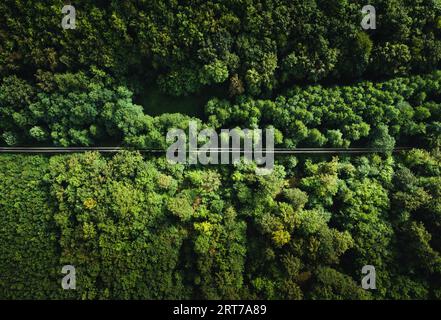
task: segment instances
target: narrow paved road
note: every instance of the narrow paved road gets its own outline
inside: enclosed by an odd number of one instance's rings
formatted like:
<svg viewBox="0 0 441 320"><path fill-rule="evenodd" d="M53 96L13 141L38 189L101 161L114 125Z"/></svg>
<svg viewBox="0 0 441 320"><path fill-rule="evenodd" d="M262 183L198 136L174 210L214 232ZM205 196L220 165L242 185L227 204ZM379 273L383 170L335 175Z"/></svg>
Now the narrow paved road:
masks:
<svg viewBox="0 0 441 320"><path fill-rule="evenodd" d="M73 153L79 153L91 151L97 151L101 153L116 153L125 150L134 151L138 151L142 153L165 153L165 150L157 149L141 149L122 147L68 147L64 148L60 147L0 147L0 153L23 154L50 154ZM280 154L351 154L374 153L381 153L386 151L384 149L374 148L295 148L291 149L283 148L276 148L273 150L268 150L269 153ZM217 148L215 149L211 149L211 152L229 152L238 151L243 153L243 149L225 148ZM393 152L399 152L414 149L410 147L398 147L393 149ZM262 151L267 152L264 148Z"/></svg>

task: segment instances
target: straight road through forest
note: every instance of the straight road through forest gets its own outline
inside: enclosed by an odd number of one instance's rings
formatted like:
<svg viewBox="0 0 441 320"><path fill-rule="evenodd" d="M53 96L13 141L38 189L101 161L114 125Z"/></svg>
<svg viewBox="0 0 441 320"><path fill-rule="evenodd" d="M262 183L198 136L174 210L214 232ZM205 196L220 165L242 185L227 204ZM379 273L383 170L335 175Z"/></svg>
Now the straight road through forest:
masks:
<svg viewBox="0 0 441 320"><path fill-rule="evenodd" d="M131 151L138 151L142 153L165 153L167 150L159 149L140 149L124 147L46 147L0 147L0 153L22 154L47 154L70 153L80 153L84 152L97 151L101 153L117 153L124 150ZM262 149L263 152L278 154L350 154L377 153L386 152L386 150L378 148L294 148L290 149L286 148L275 148L272 150L268 150ZM238 151L243 153L243 149L225 148L215 148L209 150L212 152L229 152ZM413 149L413 147L397 147L392 150L392 152L399 152ZM196 152L203 151L197 150Z"/></svg>

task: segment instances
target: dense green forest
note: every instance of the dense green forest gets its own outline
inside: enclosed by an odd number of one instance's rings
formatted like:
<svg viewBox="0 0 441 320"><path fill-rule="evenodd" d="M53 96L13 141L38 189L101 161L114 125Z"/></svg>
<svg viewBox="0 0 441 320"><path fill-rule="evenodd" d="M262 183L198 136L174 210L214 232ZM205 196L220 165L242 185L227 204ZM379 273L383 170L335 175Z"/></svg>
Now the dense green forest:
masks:
<svg viewBox="0 0 441 320"><path fill-rule="evenodd" d="M144 159L140 154L125 152L108 159L95 153L47 158L36 156L0 156L0 217L2 224L0 231L0 296L4 298L77 298L161 299L165 298L244 299L366 299L370 298L407 299L441 298L441 240L439 231L441 226L441 153L415 149L395 157L378 155L321 159L299 159L296 169L287 172L283 165L278 165L270 176L257 176L248 165L201 168L171 165L162 158ZM66 291L60 288L60 266L66 264L76 265L78 289ZM377 290L365 291L360 287L361 267L367 264L375 265L377 272Z"/></svg>
<svg viewBox="0 0 441 320"><path fill-rule="evenodd" d="M0 155L0 299L441 299L441 2L437 0L373 0L368 3L376 8L376 29L364 30L360 25L365 1L333 0L127 0L121 1L1 0L0 9L0 148L19 146L125 146L128 150L112 155L91 152L66 155ZM274 128L276 148L374 148L379 152L357 155L278 155L271 175L255 175L256 164L242 161L233 165L208 165L170 164L163 154L149 155L135 149L167 149L166 133L172 128L188 129L190 119L203 128ZM63 290L60 284L63 265L74 265L77 273L77 290ZM76 6L76 29L61 28L62 9L67 3ZM376 266L376 290L361 288L362 266ZM407 151L394 152L394 147L409 147Z"/></svg>
<svg viewBox="0 0 441 320"><path fill-rule="evenodd" d="M157 83L164 92L175 95L185 95L201 90L205 86L226 83L232 96L245 92L254 95L269 92L297 81L344 80L370 77L374 78L430 72L438 66L441 59L441 3L437 0L374 0L370 1L326 0L152 0L127 1L81 0L73 1L51 0L36 0L31 3L24 0L3 0L0 6L1 21L0 26L0 75L19 74L30 78L39 70L57 72L85 70L93 66L111 73L121 81L140 83ZM77 13L76 30L60 29L61 9L65 3L74 3ZM377 13L377 25L375 30L363 30L360 25L362 18L361 8L367 4L374 5Z"/></svg>

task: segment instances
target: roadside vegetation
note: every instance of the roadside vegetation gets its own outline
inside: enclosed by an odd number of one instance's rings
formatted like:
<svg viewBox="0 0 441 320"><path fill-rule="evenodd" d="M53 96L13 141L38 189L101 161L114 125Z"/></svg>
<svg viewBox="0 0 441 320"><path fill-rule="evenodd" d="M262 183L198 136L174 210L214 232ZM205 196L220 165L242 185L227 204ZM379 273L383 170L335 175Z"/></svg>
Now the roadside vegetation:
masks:
<svg viewBox="0 0 441 320"><path fill-rule="evenodd" d="M441 299L441 6L436 0L370 0L377 13L377 30L363 30L360 25L364 1L328 0L206 0L75 1L76 29L63 30L60 25L64 0L1 0L0 11L0 146L121 146L167 150L166 131L176 128L187 130L191 119L201 128L274 128L276 148L331 148L370 147L383 152L353 156L277 156L273 172L266 176L255 175L255 164L238 163L232 166L171 164L163 157L126 151L110 156L97 153L46 156L0 154L0 299ZM64 264L76 266L77 290L62 290L60 284ZM361 288L362 268L368 264L376 267L376 291ZM394 147L412 147L407 151L393 153Z"/></svg>

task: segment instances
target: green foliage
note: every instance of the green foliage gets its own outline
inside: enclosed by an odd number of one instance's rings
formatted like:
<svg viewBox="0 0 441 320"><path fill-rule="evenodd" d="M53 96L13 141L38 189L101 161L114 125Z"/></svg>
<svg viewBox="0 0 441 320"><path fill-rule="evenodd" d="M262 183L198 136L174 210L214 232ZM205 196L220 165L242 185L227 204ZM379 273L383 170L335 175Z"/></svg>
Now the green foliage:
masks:
<svg viewBox="0 0 441 320"><path fill-rule="evenodd" d="M0 255L1 259L0 268L0 296L4 299L35 299L62 298L64 294L58 279L63 265L59 263L58 244L53 217L54 213L49 200L50 196L49 191L44 181L48 170L48 163L45 158L37 157L1 156L0 161L0 191L2 195L0 199L0 218L2 222L0 229Z"/></svg>
<svg viewBox="0 0 441 320"><path fill-rule="evenodd" d="M77 13L75 30L62 30L60 23L63 16L61 9L65 3L60 0L38 0L29 5L23 1L3 0L0 6L0 16L4 17L0 30L0 77L14 73L32 75L39 70L58 72L86 70L92 65L105 70L118 79L142 79L151 84L155 80L165 92L175 95L186 95L203 90L203 86L221 83L234 73L246 82L246 92L255 96L294 81L348 80L373 75L377 77L400 75L407 71L428 72L438 67L441 59L441 46L439 36L440 7L432 1L418 0L404 3L390 0L378 0L373 3L377 9L377 30L361 30L361 4L343 0L331 5L325 1L259 0L238 1L198 1L194 2L164 1L139 1L109 2L79 0L74 3Z"/></svg>
<svg viewBox="0 0 441 320"><path fill-rule="evenodd" d="M217 60L214 63L207 65L204 66L204 70L202 76L202 82L206 84L215 83L221 83L228 79L228 69L221 61Z"/></svg>
<svg viewBox="0 0 441 320"><path fill-rule="evenodd" d="M317 271L317 283L311 291L311 299L330 300L364 300L370 297L368 292L360 288L360 286L347 276L331 268L322 268Z"/></svg>
<svg viewBox="0 0 441 320"><path fill-rule="evenodd" d="M151 299L182 299L186 298L219 299L261 298L268 299L366 299L370 298L417 299L437 297L441 268L439 231L441 226L440 155L416 149L394 157L377 155L327 160L303 160L288 176L281 165L277 165L270 176L256 176L252 165L240 164L233 170L200 169L169 164L162 158L143 159L138 153L124 152L108 158L92 153L46 158L35 156L0 156L0 191L5 195L0 202L3 226L0 230L2 242L0 296L6 298ZM373 264L377 270L377 291L367 292L360 288L361 266ZM61 266L73 264L77 270L77 291L60 290Z"/></svg>
<svg viewBox="0 0 441 320"><path fill-rule="evenodd" d="M441 7L433 0L376 0L378 30L361 30L361 5L353 1L295 0L149 1L75 1L77 29L64 31L61 27L63 0L32 1L2 0L0 8L0 146L83 146L122 145L136 148L167 149L166 132L172 128L187 130L191 119L201 128L274 128L276 147L342 148L367 146L377 150L375 154L342 157L280 155L270 175L255 175L256 164L241 161L230 167L169 164L164 157L125 151L112 156L90 153L48 157L0 155L0 299L441 299L441 73L439 69L441 57ZM367 291L360 288L362 266L374 265L377 272L377 290ZM64 264L76 266L77 290L62 290L60 284ZM210 97L201 119L191 118L182 107ZM422 148L396 153L395 146L418 146ZM143 107L135 103L142 96L149 100Z"/></svg>
<svg viewBox="0 0 441 320"><path fill-rule="evenodd" d="M439 124L441 117L438 91L441 85L441 72L434 72L428 75L394 79L380 83L363 82L352 86L338 86L327 88L319 86L296 87L274 100L255 100L251 98L241 98L235 103L215 98L207 103L206 112L210 123L216 128L257 126L261 127L272 126L280 131L283 136L282 146L291 147L348 147L367 146L387 152L392 150L397 145L406 145L437 146L439 142Z"/></svg>

